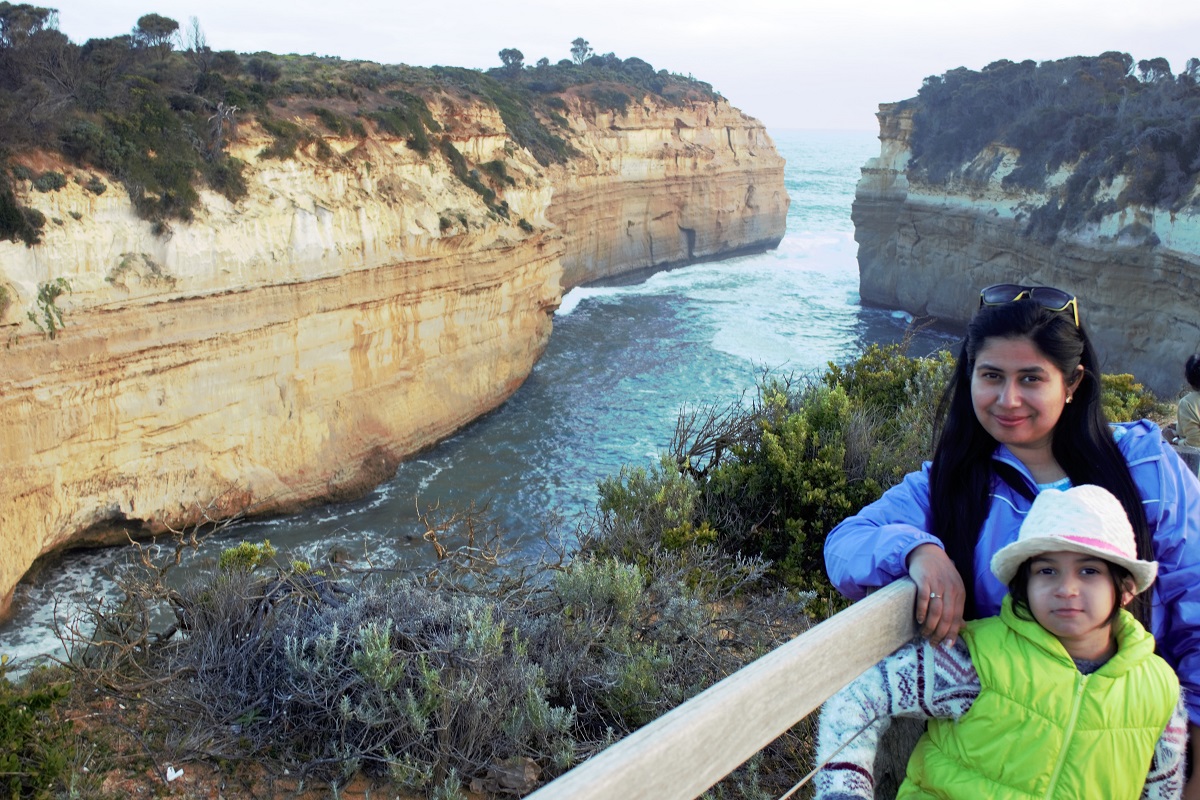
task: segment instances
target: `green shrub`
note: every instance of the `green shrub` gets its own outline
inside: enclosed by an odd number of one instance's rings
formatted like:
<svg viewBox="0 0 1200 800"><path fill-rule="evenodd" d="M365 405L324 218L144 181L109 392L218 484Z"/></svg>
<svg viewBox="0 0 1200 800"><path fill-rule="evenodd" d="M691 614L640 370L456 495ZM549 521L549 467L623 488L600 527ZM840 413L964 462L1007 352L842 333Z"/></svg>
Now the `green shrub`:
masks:
<svg viewBox="0 0 1200 800"><path fill-rule="evenodd" d="M202 167L203 173L210 187L230 201L234 203L248 195L248 187L245 180L244 173L245 163L235 157L223 156L204 162Z"/></svg>
<svg viewBox="0 0 1200 800"><path fill-rule="evenodd" d="M847 451L846 468L852 479L870 478L886 490L931 455L935 412L954 369L954 358L948 351L941 351L931 356L915 358L907 355L908 343L890 345L871 345L859 356L843 365L830 364L822 380L829 386L840 386L846 391L854 410L846 435Z"/></svg>
<svg viewBox="0 0 1200 800"><path fill-rule="evenodd" d="M219 556L218 567L223 570L236 570L251 572L271 561L277 555L277 548L271 545L269 540L264 540L260 543L252 543L244 541L233 547L225 549Z"/></svg>
<svg viewBox="0 0 1200 800"><path fill-rule="evenodd" d="M0 658L0 793L9 798L36 798L57 796L52 792L69 783L68 776L75 761L75 743L70 724L63 719L59 711L70 689L70 682L62 670L39 668L14 685L8 678L8 657Z"/></svg>
<svg viewBox="0 0 1200 800"><path fill-rule="evenodd" d="M692 543L712 543L711 528L698 529L702 522L697 517L700 489L695 482L679 472L671 458L665 455L656 467L622 467L618 476L603 479L598 482L598 510L616 525L637 528L653 540L675 549ZM646 554L633 551L619 553L623 561L637 564Z"/></svg>
<svg viewBox="0 0 1200 800"><path fill-rule="evenodd" d="M309 109L310 113L314 114L329 131L335 134L340 135L344 134L348 127L346 123L338 114L327 108L314 106Z"/></svg>
<svg viewBox="0 0 1200 800"><path fill-rule="evenodd" d="M3 170L0 170L0 239L23 242L30 247L41 242L41 231L46 221L45 216L36 209L24 206L19 203L11 187L8 177Z"/></svg>
<svg viewBox="0 0 1200 800"><path fill-rule="evenodd" d="M515 186L516 182L512 177L508 175L506 166L503 160L493 160L479 165L480 169L498 183Z"/></svg>
<svg viewBox="0 0 1200 800"><path fill-rule="evenodd" d="M617 89L605 88L592 89L590 94L591 98L601 110L609 111L619 114L625 114L631 101L630 95Z"/></svg>
<svg viewBox="0 0 1200 800"><path fill-rule="evenodd" d="M480 178L478 170L470 169L465 159L448 137L442 137L439 144L439 150L450 166L452 173L464 184L480 195L486 205L495 212L501 213L501 207L496 204L496 192L486 185ZM507 205L503 204L502 216L507 217Z"/></svg>
<svg viewBox="0 0 1200 800"><path fill-rule="evenodd" d="M776 562L776 575L788 584L799 588L824 590L827 586L822 554L825 535L842 519L880 496L880 485L870 477L852 482L846 470L846 433L851 417L851 402L843 388L812 385L793 398L780 384L769 384L762 389L757 417L761 432L757 440L733 447L730 458L715 468L706 488L709 507L722 507L725 520L713 521L736 549L761 555Z"/></svg>
<svg viewBox="0 0 1200 800"><path fill-rule="evenodd" d="M272 143L258 153L260 158L286 159L293 158L298 147L309 144L314 138L311 133L305 130L298 125L289 121L265 115L260 115L258 120L263 129L273 137Z"/></svg>
<svg viewBox="0 0 1200 800"><path fill-rule="evenodd" d="M1158 401L1156 397L1139 383L1135 382L1134 376L1127 374L1101 374L1101 400L1104 411L1108 419L1114 422L1139 420L1147 416L1157 409Z"/></svg>
<svg viewBox="0 0 1200 800"><path fill-rule="evenodd" d="M369 115L381 130L406 140L407 146L424 156L428 155L431 149L431 144L427 132L438 132L442 129L434 119L427 105L423 99L406 91L397 90L387 93L393 99L399 101L398 105L376 111Z"/></svg>
<svg viewBox="0 0 1200 800"><path fill-rule="evenodd" d="M67 278L59 277L54 280L38 284L38 293L35 301L36 313L34 309L27 312L28 319L41 331L51 339L56 338L57 333L63 326L63 312L55 303L62 294L72 291Z"/></svg>
<svg viewBox="0 0 1200 800"><path fill-rule="evenodd" d="M39 191L45 193L62 189L67 185L67 179L62 173L55 171L47 171L33 180L33 187Z"/></svg>
<svg viewBox="0 0 1200 800"><path fill-rule="evenodd" d="M769 559L773 576L789 586L832 593L824 574L822 551L826 535L837 523L875 499L929 456L936 406L953 369L953 359L947 352L928 358L909 358L903 345L869 347L862 356L843 365L831 365L819 379L766 378L753 405L681 414L670 454L657 474L623 470L619 480L602 484L600 508L623 521L643 516L642 524L659 547L700 546L712 541L723 550ZM652 514L673 513L670 525L656 520ZM669 500L673 497L686 498L686 506ZM630 549L645 548L644 543L634 540Z"/></svg>
<svg viewBox="0 0 1200 800"><path fill-rule="evenodd" d="M1044 192L1045 202L1031 213L1023 233L1050 244L1063 232L1131 207L1150 206L1177 212L1191 202L1200 172L1200 131L1195 120L1200 112L1200 96L1193 78L1183 74L1174 80L1168 69L1151 79L1133 77L1133 58L1126 53L1108 52L1095 56L1077 56L1042 62L1000 60L977 71L960 67L926 79L916 98L904 102L913 111L909 177L937 184L952 178L978 187L993 177L1000 155L979 159L991 145L1007 146L1019 154L1015 167L1002 180L1007 188ZM1064 185L1046 186L1046 178L1065 165L1073 172ZM1115 199L1101 189L1113 186L1117 176L1125 177L1123 189Z"/></svg>

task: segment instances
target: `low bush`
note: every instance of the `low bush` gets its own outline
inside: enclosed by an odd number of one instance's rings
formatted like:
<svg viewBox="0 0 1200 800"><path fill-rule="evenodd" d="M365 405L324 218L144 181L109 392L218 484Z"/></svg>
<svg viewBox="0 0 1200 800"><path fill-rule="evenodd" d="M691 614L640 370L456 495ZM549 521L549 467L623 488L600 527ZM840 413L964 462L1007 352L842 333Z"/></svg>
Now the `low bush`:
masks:
<svg viewBox="0 0 1200 800"><path fill-rule="evenodd" d="M48 171L43 173L33 180L32 184L34 188L40 192L47 193L53 191L57 191L63 188L67 185L67 179L62 173L55 171Z"/></svg>
<svg viewBox="0 0 1200 800"><path fill-rule="evenodd" d="M264 130L273 137L273 141L258 154L260 158L287 159L292 158L299 147L308 145L313 141L314 137L312 133L289 121L266 115L260 115L258 121Z"/></svg>
<svg viewBox="0 0 1200 800"><path fill-rule="evenodd" d="M1102 396L1101 401L1106 416L1111 422L1131 421L1141 419L1158 412L1160 404L1156 396L1134 380L1132 374L1102 374L1101 379Z"/></svg>
<svg viewBox="0 0 1200 800"><path fill-rule="evenodd" d="M69 675L62 669L38 668L14 684L7 676L8 656L0 656L0 793L9 798L36 798L58 796L57 792L72 784L71 772L76 762L76 739L70 724L63 717L61 710L71 685Z"/></svg>

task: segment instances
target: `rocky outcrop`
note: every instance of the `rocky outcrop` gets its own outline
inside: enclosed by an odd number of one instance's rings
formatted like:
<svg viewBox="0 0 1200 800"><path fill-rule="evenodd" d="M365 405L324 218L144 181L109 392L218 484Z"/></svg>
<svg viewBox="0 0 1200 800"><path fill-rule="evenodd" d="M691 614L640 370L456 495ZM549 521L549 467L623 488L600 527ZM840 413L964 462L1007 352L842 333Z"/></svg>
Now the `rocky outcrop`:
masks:
<svg viewBox="0 0 1200 800"><path fill-rule="evenodd" d="M490 209L437 155L422 157L397 140L325 138L335 157L320 159L314 146L285 162L258 158L267 140L245 128L234 153L245 162L249 196L235 204L206 192L194 221L155 227L133 215L128 196L113 182L99 195L85 189L91 174L40 155L34 170L59 169L71 178L65 188L42 194L26 184L20 199L48 217L43 244L0 243L0 448L0 612L7 607L14 585L39 556L66 546L124 538L124 530L162 531L236 513L274 513L361 493L391 475L398 462L500 404L522 383L545 347L564 287L644 266L674 264L773 246L783 235L786 207L781 160L760 124L720 101L664 110L646 102L615 118L575 101L566 114L575 158L547 169L513 143L494 109L461 103L432 110L470 165L502 160L510 180L497 187L509 217ZM52 338L34 328L46 311L38 292L61 277L71 288L57 299L66 326Z"/></svg>
<svg viewBox="0 0 1200 800"><path fill-rule="evenodd" d="M986 149L958 173L960 178L942 185L928 185L908 174L913 108L904 103L880 105L881 154L864 165L852 211L859 251L860 291L863 302L902 310L953 324L964 325L977 306L979 288L993 283L1008 282L1052 285L1077 293L1083 318L1107 372L1129 372L1160 396L1173 397L1182 385L1182 365L1187 356L1200 349L1200 322L1195 313L1195 299L1200 291L1200 215L1193 204L1180 213L1150 208L1126 209L1076 231L1062 231L1051 245L1025 234L1029 215L1048 199L1039 193L1006 190L1000 182L1015 166L1018 153L995 146ZM1068 167L1048 179L1047 187L1061 186L1071 174Z"/></svg>

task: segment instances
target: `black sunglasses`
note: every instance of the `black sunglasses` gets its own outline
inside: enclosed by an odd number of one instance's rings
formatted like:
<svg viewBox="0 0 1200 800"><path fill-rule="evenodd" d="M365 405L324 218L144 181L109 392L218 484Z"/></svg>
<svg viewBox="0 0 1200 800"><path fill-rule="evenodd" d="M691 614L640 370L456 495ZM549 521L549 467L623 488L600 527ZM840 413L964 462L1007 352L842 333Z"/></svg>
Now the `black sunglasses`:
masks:
<svg viewBox="0 0 1200 800"><path fill-rule="evenodd" d="M1011 284L996 284L984 288L980 294L980 307L1003 304L1027 298L1042 307L1052 311L1064 311L1071 307L1076 328L1080 326L1077 297L1062 290L1050 287L1030 287Z"/></svg>

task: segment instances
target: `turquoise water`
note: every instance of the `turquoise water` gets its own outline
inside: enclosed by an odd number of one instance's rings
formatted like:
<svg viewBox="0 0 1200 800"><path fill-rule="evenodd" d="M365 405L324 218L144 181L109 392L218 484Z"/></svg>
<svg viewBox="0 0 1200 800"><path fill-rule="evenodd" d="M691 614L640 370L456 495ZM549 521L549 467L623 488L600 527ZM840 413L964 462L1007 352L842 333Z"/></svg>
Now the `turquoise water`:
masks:
<svg viewBox="0 0 1200 800"><path fill-rule="evenodd" d="M416 506L484 504L508 538L535 533L552 513L564 515L567 530L594 505L596 482L627 464L651 464L669 444L680 408L737 402L765 370L808 373L853 356L869 343L899 341L909 320L902 314L860 307L850 206L861 165L879 149L872 133L782 132L772 136L787 161L786 187L791 199L786 236L776 251L656 273L639 283L576 288L564 297L547 351L525 383L506 404L437 446L401 465L394 478L356 502L319 507L295 516L237 525L199 555L208 560L231 541L263 539L300 558L319 563L335 548L354 562L382 567L421 565L431 554L416 516ZM106 574L122 555L110 550L70 556L17 589L15 617L0 632L0 652L26 656L54 648L50 629L54 599L107 593L112 585ZM948 337L927 332L916 340L914 352L928 352L946 344Z"/></svg>

